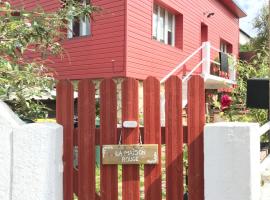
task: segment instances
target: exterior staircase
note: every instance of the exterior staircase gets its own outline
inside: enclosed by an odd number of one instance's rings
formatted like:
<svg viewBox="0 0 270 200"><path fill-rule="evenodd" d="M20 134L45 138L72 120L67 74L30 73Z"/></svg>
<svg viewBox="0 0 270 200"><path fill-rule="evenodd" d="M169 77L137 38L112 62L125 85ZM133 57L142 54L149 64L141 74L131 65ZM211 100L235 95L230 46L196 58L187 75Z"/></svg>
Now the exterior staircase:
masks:
<svg viewBox="0 0 270 200"><path fill-rule="evenodd" d="M236 72L235 70L236 58L228 54L228 56L233 58L234 62L233 62L232 66L229 66L229 79L228 79L214 75L213 76L210 72L211 63L213 63L217 65L220 65L220 63L215 61L212 59L213 55L211 55L211 52L215 52L219 54L220 50L212 46L210 42L203 42L202 45L191 54L182 62L178 65L160 81L163 83L171 76L174 75L178 71L185 67L186 63L196 56L197 54L201 53L202 57L202 60L192 68L182 80L182 107L185 108L188 102L187 97L187 85L188 79L192 76L190 75L194 74L201 66L202 70L201 76L204 78L205 84L205 89L210 89L231 88L235 83L236 85ZM165 101L161 103L163 104L164 103L165 105Z"/></svg>

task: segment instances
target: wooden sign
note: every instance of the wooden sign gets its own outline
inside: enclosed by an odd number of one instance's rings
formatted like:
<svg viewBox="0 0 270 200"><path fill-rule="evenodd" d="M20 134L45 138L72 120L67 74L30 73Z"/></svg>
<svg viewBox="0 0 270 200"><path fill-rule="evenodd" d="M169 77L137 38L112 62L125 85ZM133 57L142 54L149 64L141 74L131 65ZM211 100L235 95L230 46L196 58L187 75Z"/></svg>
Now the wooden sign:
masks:
<svg viewBox="0 0 270 200"><path fill-rule="evenodd" d="M102 164L106 165L107 164L158 164L159 160L158 149L158 144L136 144L132 145L103 145L102 148Z"/></svg>

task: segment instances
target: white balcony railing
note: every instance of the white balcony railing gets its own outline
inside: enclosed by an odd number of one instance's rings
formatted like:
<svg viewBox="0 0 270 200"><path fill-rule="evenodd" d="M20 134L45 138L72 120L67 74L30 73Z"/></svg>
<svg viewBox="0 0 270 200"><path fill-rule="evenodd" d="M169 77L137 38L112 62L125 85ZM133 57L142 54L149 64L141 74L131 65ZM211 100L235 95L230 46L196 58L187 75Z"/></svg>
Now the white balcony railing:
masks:
<svg viewBox="0 0 270 200"><path fill-rule="evenodd" d="M211 51L212 49L215 53L219 53L221 52L220 49L217 48L210 44L212 43L206 41L203 50L203 58L205 58L205 61L203 67L203 72L206 74L210 74L210 71L211 63L213 63L220 66L220 62L218 62L212 59ZM226 53L229 59L229 71L228 69L229 80L234 81L236 81L236 65L237 59L236 61L236 56Z"/></svg>
<svg viewBox="0 0 270 200"><path fill-rule="evenodd" d="M161 80L161 83L164 83L169 77L173 75L178 71L182 69L188 61L192 60L197 54L201 53L202 57L202 58L189 72L183 79L183 81L184 81L188 80L191 75L200 67L202 67L202 75L205 77L211 75L211 63L213 63L220 66L220 62L219 62L212 60L213 55L211 55L211 52L214 51L214 53L218 53L221 51L210 44L209 40L208 42L204 42L201 46L192 53L171 71ZM230 64L228 72L229 78L228 80L230 84L234 83L236 80L236 68L235 70L236 62L236 57L229 54L227 54L230 60L234 61L228 64ZM222 79L220 79L220 81L225 81ZM215 76L218 77L220 76Z"/></svg>
<svg viewBox="0 0 270 200"><path fill-rule="evenodd" d="M183 108L186 106L187 102L187 81L195 71L201 67L202 67L202 74L200 74L204 77L205 83L205 88L208 89L216 89L230 87L234 84L235 84L236 77L235 66L236 60L234 56L234 60L233 65L229 67L229 79L228 79L214 75L211 74L211 63L216 63L214 64L220 65L220 62L213 61L211 58L215 56L211 55L211 50L215 50L215 53L221 51L211 46L211 42L204 42L201 46L192 53L165 76L160 82L163 83L171 76L175 74L183 68L188 61L192 60L196 55L198 58L198 54L202 55L202 59L193 67L189 70L187 74L182 80L182 88L183 86L182 95L182 104ZM228 56L232 57L232 56L228 54ZM164 100L162 104L163 106L164 102Z"/></svg>

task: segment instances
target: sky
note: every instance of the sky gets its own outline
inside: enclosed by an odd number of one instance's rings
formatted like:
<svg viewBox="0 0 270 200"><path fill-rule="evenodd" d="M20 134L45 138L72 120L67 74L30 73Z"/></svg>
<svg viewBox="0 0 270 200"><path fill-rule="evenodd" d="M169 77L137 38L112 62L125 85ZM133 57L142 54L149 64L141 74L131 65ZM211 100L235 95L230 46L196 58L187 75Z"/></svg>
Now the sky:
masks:
<svg viewBox="0 0 270 200"><path fill-rule="evenodd" d="M243 18L240 19L240 28L253 37L256 36L256 31L253 29L252 24L253 19L257 16L260 10L265 3L267 3L268 0L235 0L240 6L247 14L247 17Z"/></svg>

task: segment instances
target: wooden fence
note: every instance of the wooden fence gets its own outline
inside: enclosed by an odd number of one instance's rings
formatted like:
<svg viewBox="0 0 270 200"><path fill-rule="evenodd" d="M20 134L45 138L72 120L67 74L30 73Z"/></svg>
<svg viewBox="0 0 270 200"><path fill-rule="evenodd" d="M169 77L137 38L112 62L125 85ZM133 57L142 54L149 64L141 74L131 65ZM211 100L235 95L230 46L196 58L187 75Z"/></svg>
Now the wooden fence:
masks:
<svg viewBox="0 0 270 200"><path fill-rule="evenodd" d="M183 143L188 143L188 188L189 200L204 200L203 137L203 129L205 122L205 104L204 81L200 76L196 75L191 77L188 83L188 104L187 109L188 123L187 127L183 126L182 121L182 81L178 77L173 76L168 79L165 84L165 128L160 126L160 83L155 77L148 77L143 83L143 101L144 108L143 113L144 123L144 127L130 129L124 128L117 128L117 92L116 85L112 79L104 79L100 85L100 129L95 129L95 119L96 115L95 106L95 87L91 80L86 79L79 81L78 90L78 129L73 126L74 109L73 86L71 82L67 80L62 80L57 83L57 122L63 125L64 129L64 200L73 200L73 193L77 194L79 200L91 200L95 199L110 200L118 200L118 177L117 165L103 165L101 160L100 194L96 194L95 171L95 145L117 144L122 131L122 144L138 144L139 133L141 132L144 144L158 144L159 158L161 154L161 144L165 144L166 152L166 200L183 200ZM138 122L139 118L138 99L138 81L131 78L126 78L122 83L122 121L131 120ZM162 200L161 159L159 159L159 163L154 165L144 165L144 200ZM140 184L139 165L122 165L122 200L140 200ZM78 145L78 170L73 168L73 151L74 145Z"/></svg>

